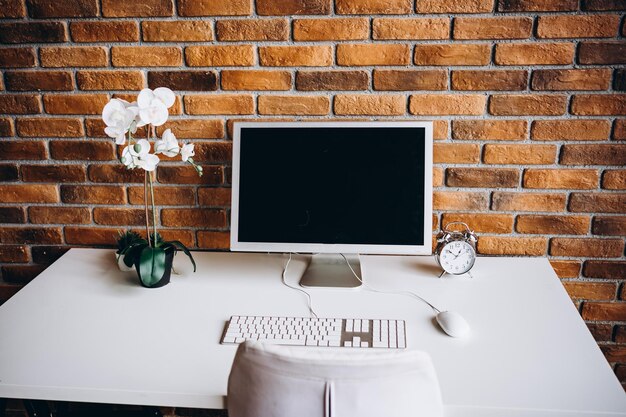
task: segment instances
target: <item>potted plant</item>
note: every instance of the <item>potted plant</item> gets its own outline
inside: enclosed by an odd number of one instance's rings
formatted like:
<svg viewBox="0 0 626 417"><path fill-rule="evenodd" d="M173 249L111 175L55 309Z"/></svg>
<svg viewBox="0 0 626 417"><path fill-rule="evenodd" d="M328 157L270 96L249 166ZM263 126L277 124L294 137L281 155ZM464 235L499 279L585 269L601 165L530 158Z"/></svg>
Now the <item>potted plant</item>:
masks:
<svg viewBox="0 0 626 417"><path fill-rule="evenodd" d="M151 288L158 288L169 283L173 259L178 250L182 250L190 259L196 271L195 262L189 250L179 241L164 241L157 231L156 220L156 209L154 195L154 177L161 154L170 157L181 156L182 161L188 163L194 167L200 177L202 173L202 167L196 164L192 157L195 155L193 144L183 143L181 147L170 129L165 130L159 140L156 133L156 127L163 125L167 120L169 115L168 109L175 103L175 96L170 89L161 87L154 90L147 88L140 92L136 102L130 103L120 99L111 99L105 106L102 113L103 120L106 125L105 132L108 136L115 139L116 145L124 147L121 153L120 161L128 169L144 169L144 198L146 229L146 239L135 232L127 231L118 237L118 264L121 268L135 268L143 286ZM137 139L133 136L139 128L145 128L147 139ZM152 213L152 230L150 230L149 208Z"/></svg>

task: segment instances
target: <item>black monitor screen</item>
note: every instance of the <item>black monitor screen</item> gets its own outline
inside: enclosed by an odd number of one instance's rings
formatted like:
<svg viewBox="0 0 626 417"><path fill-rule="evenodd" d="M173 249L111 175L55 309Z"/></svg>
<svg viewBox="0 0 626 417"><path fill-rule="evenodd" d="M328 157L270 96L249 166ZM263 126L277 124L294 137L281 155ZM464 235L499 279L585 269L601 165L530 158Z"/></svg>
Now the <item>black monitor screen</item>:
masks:
<svg viewBox="0 0 626 417"><path fill-rule="evenodd" d="M244 242L403 245L424 245L425 128L416 127L241 127L240 143L238 241Z"/></svg>

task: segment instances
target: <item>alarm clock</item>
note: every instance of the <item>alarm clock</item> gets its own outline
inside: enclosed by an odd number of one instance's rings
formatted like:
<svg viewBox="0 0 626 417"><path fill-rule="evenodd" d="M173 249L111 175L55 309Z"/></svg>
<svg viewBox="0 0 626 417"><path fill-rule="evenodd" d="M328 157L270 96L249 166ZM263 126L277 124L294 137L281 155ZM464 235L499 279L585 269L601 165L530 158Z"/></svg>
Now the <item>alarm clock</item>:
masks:
<svg viewBox="0 0 626 417"><path fill-rule="evenodd" d="M440 277L446 273L454 275L461 275L469 272L475 263L476 257L476 249L477 237L467 224L460 222L452 222L447 224L437 236L437 245L435 251L435 258L437 262L443 270ZM463 225L464 231L449 230L451 225Z"/></svg>

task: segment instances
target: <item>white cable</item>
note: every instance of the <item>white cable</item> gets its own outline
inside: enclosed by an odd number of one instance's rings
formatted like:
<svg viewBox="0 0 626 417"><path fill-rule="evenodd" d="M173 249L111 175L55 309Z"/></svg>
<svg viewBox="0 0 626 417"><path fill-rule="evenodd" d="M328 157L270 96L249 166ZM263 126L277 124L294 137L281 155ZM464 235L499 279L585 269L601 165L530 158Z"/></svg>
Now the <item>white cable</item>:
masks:
<svg viewBox="0 0 626 417"><path fill-rule="evenodd" d="M286 281L286 275L287 269L292 259L292 252L289 253L289 258L283 270L282 277L282 281L284 285L294 290L297 290L305 294L307 298L307 306L309 310L310 314L316 318L319 318L313 308L312 299L309 293L302 288L296 287L289 285Z"/></svg>
<svg viewBox="0 0 626 417"><path fill-rule="evenodd" d="M362 284L363 288L372 292L388 294L407 295L414 297L425 303L433 309L437 313L442 312L432 304L420 296L410 291L392 291L378 290L374 288L363 282L363 281L356 273L352 267L350 263L344 254L340 254L345 260L356 279Z"/></svg>

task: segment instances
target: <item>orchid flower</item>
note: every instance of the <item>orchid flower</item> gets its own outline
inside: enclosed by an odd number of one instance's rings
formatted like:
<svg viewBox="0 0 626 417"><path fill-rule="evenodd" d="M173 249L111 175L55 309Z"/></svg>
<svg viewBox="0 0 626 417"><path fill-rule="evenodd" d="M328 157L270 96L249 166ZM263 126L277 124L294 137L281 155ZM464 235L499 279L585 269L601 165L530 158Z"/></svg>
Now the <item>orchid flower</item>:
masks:
<svg viewBox="0 0 626 417"><path fill-rule="evenodd" d="M139 94L137 100L140 121L146 124L151 124L154 126L161 126L168 120L168 108L174 105L175 97L172 91L166 88L160 87L153 91L148 88L142 90Z"/></svg>
<svg viewBox="0 0 626 417"><path fill-rule="evenodd" d="M107 126L105 129L105 133L110 137L115 139L117 145L123 145L126 140L126 133L132 128L136 129L133 123L138 112L137 108L132 106L126 101L118 99L113 99L103 108L102 116L103 120Z"/></svg>
<svg viewBox="0 0 626 417"><path fill-rule="evenodd" d="M180 151L181 157L183 162L186 162L191 159L190 163L194 161L190 158L195 155L194 146L193 144L187 143L188 144L183 144L183 145Z"/></svg>
<svg viewBox="0 0 626 417"><path fill-rule="evenodd" d="M175 156L179 153L180 149L178 142L175 136L171 131L171 128L164 131L161 139L155 142L155 154L161 153L169 157Z"/></svg>
<svg viewBox="0 0 626 417"><path fill-rule="evenodd" d="M136 162L137 166L145 170L150 172L155 170L157 166L160 161L159 157L153 154L148 153L138 157Z"/></svg>

